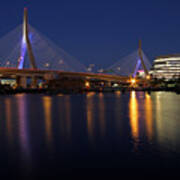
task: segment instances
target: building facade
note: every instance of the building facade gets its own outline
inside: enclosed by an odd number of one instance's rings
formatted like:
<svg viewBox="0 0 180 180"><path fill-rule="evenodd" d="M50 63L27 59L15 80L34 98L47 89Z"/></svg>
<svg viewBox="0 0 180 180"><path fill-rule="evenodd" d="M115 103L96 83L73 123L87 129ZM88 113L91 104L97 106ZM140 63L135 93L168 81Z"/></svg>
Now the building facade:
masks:
<svg viewBox="0 0 180 180"><path fill-rule="evenodd" d="M180 77L180 54L176 55L174 55L160 56L158 57L154 60L152 68L150 72L154 78L160 79L164 79L168 80L173 79L179 79Z"/></svg>

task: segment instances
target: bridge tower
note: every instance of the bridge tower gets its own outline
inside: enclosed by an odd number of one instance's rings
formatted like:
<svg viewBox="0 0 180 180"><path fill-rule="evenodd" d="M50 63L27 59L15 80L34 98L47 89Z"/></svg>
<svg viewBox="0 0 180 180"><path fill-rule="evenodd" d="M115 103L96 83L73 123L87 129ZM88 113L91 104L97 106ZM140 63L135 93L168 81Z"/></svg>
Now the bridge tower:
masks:
<svg viewBox="0 0 180 180"><path fill-rule="evenodd" d="M147 76L148 75L148 71L144 62L142 52L142 42L140 39L139 41L138 55L138 59L136 63L135 69L133 73L133 77L135 77L141 65L142 65L142 67L144 70L145 75Z"/></svg>
<svg viewBox="0 0 180 180"><path fill-rule="evenodd" d="M33 69L37 69L36 62L35 64L35 59L32 49L32 47L29 37L28 20L28 12L27 8L24 8L24 13L23 30L22 34L23 36L22 35L21 49L20 56L18 60L18 69L23 69L24 67L24 63L26 52L27 52L29 57L30 63L31 68Z"/></svg>

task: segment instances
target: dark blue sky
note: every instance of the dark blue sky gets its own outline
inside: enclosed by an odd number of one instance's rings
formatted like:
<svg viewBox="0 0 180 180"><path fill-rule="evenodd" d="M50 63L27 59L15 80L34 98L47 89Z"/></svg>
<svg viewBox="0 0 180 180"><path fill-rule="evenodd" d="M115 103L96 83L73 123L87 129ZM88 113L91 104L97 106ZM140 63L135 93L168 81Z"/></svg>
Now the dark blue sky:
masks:
<svg viewBox="0 0 180 180"><path fill-rule="evenodd" d="M163 54L176 53L180 53L180 1L176 0L151 0L147 1L143 0L127 0L123 1L119 0L23 0L0 0L0 37L1 37L21 23L22 23L22 19L23 7L26 6L29 8L29 16L30 24L47 36L67 52L75 57L84 64L94 63L104 67L107 67L126 55L138 48L138 39L142 39L143 45L143 49L146 54L151 60L156 56Z"/></svg>

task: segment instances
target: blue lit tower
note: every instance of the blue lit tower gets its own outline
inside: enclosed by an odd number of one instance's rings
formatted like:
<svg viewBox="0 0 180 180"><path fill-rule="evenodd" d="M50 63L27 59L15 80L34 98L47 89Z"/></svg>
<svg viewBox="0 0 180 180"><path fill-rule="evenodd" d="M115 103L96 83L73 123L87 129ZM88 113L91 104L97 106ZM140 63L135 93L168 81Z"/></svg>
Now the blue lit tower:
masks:
<svg viewBox="0 0 180 180"><path fill-rule="evenodd" d="M143 60L142 49L142 43L140 39L139 41L138 56L138 58L135 68L133 75L133 77L136 77L136 75L140 67L141 65L144 70L145 75L147 76L148 75L148 71Z"/></svg>
<svg viewBox="0 0 180 180"><path fill-rule="evenodd" d="M23 69L24 67L24 63L26 52L27 52L29 57L30 63L31 68L36 69L37 67L35 62L35 58L33 54L31 43L29 38L28 21L28 13L27 8L24 8L24 14L23 29L21 47L21 52L20 56L18 60L18 69Z"/></svg>

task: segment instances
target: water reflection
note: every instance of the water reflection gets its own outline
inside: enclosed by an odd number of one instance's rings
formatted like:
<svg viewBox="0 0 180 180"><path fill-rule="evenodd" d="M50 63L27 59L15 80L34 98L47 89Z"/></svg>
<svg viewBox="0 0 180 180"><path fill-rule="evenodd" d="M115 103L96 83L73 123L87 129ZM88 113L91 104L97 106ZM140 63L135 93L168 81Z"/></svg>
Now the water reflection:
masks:
<svg viewBox="0 0 180 180"><path fill-rule="evenodd" d="M44 110L45 126L46 136L48 145L51 146L52 142L52 98L48 96L44 96L46 97L43 97L43 106Z"/></svg>
<svg viewBox="0 0 180 180"><path fill-rule="evenodd" d="M121 91L116 91L115 93L117 98L121 96Z"/></svg>
<svg viewBox="0 0 180 180"><path fill-rule="evenodd" d="M151 97L147 92L145 95L145 119L146 125L145 123L146 127L146 130L147 136L150 141L152 140L153 132L153 124L152 119L153 121L152 117L153 119L152 114L152 102Z"/></svg>
<svg viewBox="0 0 180 180"><path fill-rule="evenodd" d="M153 161L148 163L148 167L153 167L157 156L161 156L164 163L169 164L166 155L173 156L180 153L180 130L179 132L180 122L179 118L180 114L179 108L180 106L180 96L172 93L166 93L152 92L151 95L143 92L132 92L123 94L117 93L87 93L86 95L54 96L50 97L46 96L32 95L10 96L1 97L2 102L1 107L2 110L0 118L1 122L1 138L3 145L0 152L1 158L8 157L8 161L12 164L17 161L18 166L30 165L35 172L43 171L42 166L52 169L54 168L58 170L59 165L73 167L78 163L88 167L92 163L97 164L102 160L99 166L109 166L110 163L114 167L118 164L124 165L123 159L127 162L126 166L135 166L136 164L145 165L148 159ZM13 137L13 146L8 146L6 140L11 141ZM4 165L2 159L1 166ZM21 157L25 160L23 163ZM4 102L6 107L4 110ZM128 138L131 134L132 138ZM24 172L24 169L20 171Z"/></svg>
<svg viewBox="0 0 180 180"><path fill-rule="evenodd" d="M58 104L59 114L58 112L59 118L60 128L60 132L59 132L61 136L63 136L65 139L66 135L66 129L65 126L66 128L66 123L65 118L66 120L65 113L66 115L65 110L65 104L64 106L65 102L64 103L65 99L64 100L65 97L61 95L60 96L58 95L58 96L62 98L57 98L59 99Z"/></svg>
<svg viewBox="0 0 180 180"><path fill-rule="evenodd" d="M119 91L118 90L115 94L116 99L115 104L115 111L116 127L116 131L119 136L121 136L123 132L123 119L122 121L123 114L122 99L120 98L121 96L121 92Z"/></svg>
<svg viewBox="0 0 180 180"><path fill-rule="evenodd" d="M138 119L139 117L138 104L136 97L136 92L134 91L132 91L130 95L129 109L130 123L131 128L131 132L133 139L137 142L139 135L139 126L138 122L139 124Z"/></svg>
<svg viewBox="0 0 180 180"><path fill-rule="evenodd" d="M167 93L169 94L162 92L161 94L160 92L155 94L156 105L155 109L156 119L155 118L156 136L157 140L160 145L174 151L177 151L177 147L180 151L180 142L179 140L180 132L178 127L180 127L179 115L180 97L174 93Z"/></svg>
<svg viewBox="0 0 180 180"><path fill-rule="evenodd" d="M99 114L100 128L100 133L103 138L105 136L106 128L106 124L105 109L104 94L103 93L99 93L98 98L99 96Z"/></svg>
<svg viewBox="0 0 180 180"><path fill-rule="evenodd" d="M18 109L18 118L19 136L21 150L21 154L20 155L22 159L21 165L22 173L24 176L28 176L28 174L30 174L32 170L32 158L31 149L30 136L29 129L30 131L29 122L30 121L28 112L29 112L28 102L28 98L27 95L23 94L21 94L15 96Z"/></svg>
<svg viewBox="0 0 180 180"><path fill-rule="evenodd" d="M63 138L63 140L66 140L69 144L72 138L72 124L71 117L72 119L71 114L71 97L68 95L62 95L58 97L61 97L59 98L58 99L58 117L59 121L58 122L58 126L60 129L59 133Z"/></svg>
<svg viewBox="0 0 180 180"><path fill-rule="evenodd" d="M6 98L5 100L5 104L6 116L6 120L7 134L10 145L11 144L13 139L12 124L13 126L12 117L12 112L11 103L11 99L10 98Z"/></svg>
<svg viewBox="0 0 180 180"><path fill-rule="evenodd" d="M93 141L94 129L94 124L93 119L94 121L94 116L93 112L94 114L94 109L93 98L95 94L96 93L91 92L93 93L87 93L86 98L86 108L87 122L88 136L90 141Z"/></svg>
<svg viewBox="0 0 180 180"><path fill-rule="evenodd" d="M20 143L23 154L26 158L29 158L30 156L30 149L29 134L29 130L28 121L29 123L28 114L27 99L26 95L22 94L23 95L16 95L18 110L18 115L19 127L19 131Z"/></svg>
<svg viewBox="0 0 180 180"><path fill-rule="evenodd" d="M157 92L155 95L155 101L156 99L155 103L156 102L155 106L157 107L155 107L156 111L155 109L156 121L156 126L159 130L158 136L162 131L161 132L162 126L162 121L163 123L162 118L162 113L161 115L162 112L160 98L160 93L162 92Z"/></svg>
<svg viewBox="0 0 180 180"><path fill-rule="evenodd" d="M71 107L70 100L70 96L66 96L64 97L65 99L65 111L66 119L65 117L66 131L67 139L70 140L71 138L71 127L72 129L71 125L72 127L71 120Z"/></svg>

